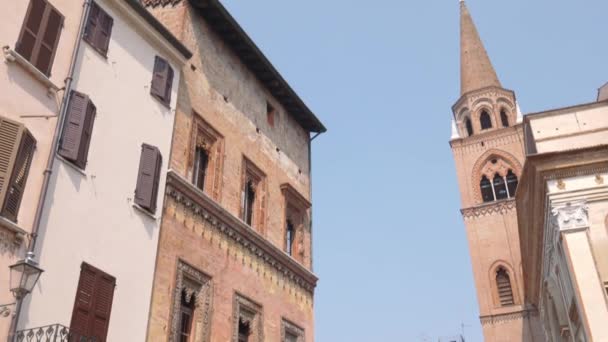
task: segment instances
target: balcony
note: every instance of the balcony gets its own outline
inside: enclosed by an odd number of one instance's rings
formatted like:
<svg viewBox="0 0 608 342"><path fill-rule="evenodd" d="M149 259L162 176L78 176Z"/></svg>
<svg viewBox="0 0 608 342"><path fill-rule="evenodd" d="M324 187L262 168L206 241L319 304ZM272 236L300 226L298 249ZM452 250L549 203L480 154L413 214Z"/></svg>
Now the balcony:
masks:
<svg viewBox="0 0 608 342"><path fill-rule="evenodd" d="M70 332L69 328L59 324L54 324L46 326L28 329L17 331L13 339L13 342L95 342L96 339L78 335Z"/></svg>

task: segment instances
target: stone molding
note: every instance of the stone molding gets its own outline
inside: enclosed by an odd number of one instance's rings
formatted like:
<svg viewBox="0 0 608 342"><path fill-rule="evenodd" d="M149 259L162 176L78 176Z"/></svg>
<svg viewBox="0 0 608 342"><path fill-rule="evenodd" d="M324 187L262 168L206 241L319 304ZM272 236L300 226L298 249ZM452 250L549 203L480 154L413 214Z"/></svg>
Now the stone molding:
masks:
<svg viewBox="0 0 608 342"><path fill-rule="evenodd" d="M178 259L177 269L176 284L174 291L173 315L171 325L170 341L179 341L179 328L181 300L182 292L186 293L186 301L189 302L194 299L195 305L194 327L201 326L201 331L196 330L197 335L193 337L195 342L208 342L210 338L212 298L212 285L211 278L183 261Z"/></svg>
<svg viewBox="0 0 608 342"><path fill-rule="evenodd" d="M554 206L551 211L553 218L553 226L561 231L574 229L585 228L589 226L588 211L588 203L584 200L581 201L569 202L564 205Z"/></svg>
<svg viewBox="0 0 608 342"><path fill-rule="evenodd" d="M495 215L503 215L511 211L516 209L515 199L509 199L507 200L503 200L468 208L461 209L461 214L465 220L473 219L486 216Z"/></svg>
<svg viewBox="0 0 608 342"><path fill-rule="evenodd" d="M258 304L238 293L235 293L233 307L233 341L238 342L238 336L239 320L244 319L250 326L252 330L254 342L264 342L263 319L263 311L262 306Z"/></svg>
<svg viewBox="0 0 608 342"><path fill-rule="evenodd" d="M294 335L298 336L297 342L304 342L305 340L305 330L288 320L284 318L282 318L281 323L281 341L285 341L286 339L286 333L289 332Z"/></svg>
<svg viewBox="0 0 608 342"><path fill-rule="evenodd" d="M174 171L170 169L167 175L166 195L183 206L194 215L207 222L218 232L235 242L282 275L307 292L313 295L318 279L314 274L251 228L241 220L235 217Z"/></svg>
<svg viewBox="0 0 608 342"><path fill-rule="evenodd" d="M480 316L480 321L482 325L490 325L507 322L509 321L526 319L535 313L529 310L523 310L519 311L500 314L490 315L484 316Z"/></svg>

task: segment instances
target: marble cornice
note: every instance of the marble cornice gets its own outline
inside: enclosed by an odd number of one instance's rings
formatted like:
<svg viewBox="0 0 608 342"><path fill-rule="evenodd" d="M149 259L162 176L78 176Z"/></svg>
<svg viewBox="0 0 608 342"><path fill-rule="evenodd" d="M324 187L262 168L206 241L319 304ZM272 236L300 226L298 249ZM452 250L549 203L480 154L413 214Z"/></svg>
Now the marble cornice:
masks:
<svg viewBox="0 0 608 342"><path fill-rule="evenodd" d="M492 315L480 316L480 321L482 325L495 324L515 320L519 320L527 318L532 315L538 314L536 311L526 310L522 310L518 311Z"/></svg>
<svg viewBox="0 0 608 342"><path fill-rule="evenodd" d="M193 214L210 223L212 227L243 247L280 273L310 293L314 293L318 277L311 272L251 228L242 221L227 211L174 171L168 170L166 195L182 205Z"/></svg>
<svg viewBox="0 0 608 342"><path fill-rule="evenodd" d="M502 215L512 210L516 209L516 204L515 199L510 199L478 205L478 206L461 209L461 214L465 220L472 219L484 216L493 215L497 214Z"/></svg>

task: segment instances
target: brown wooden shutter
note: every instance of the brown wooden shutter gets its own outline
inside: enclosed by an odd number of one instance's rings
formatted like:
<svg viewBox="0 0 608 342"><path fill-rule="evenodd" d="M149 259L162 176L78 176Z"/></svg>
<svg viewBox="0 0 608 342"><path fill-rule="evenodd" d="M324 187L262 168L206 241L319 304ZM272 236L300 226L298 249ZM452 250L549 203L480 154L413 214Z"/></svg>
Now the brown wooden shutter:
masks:
<svg viewBox="0 0 608 342"><path fill-rule="evenodd" d="M16 46L16 51L38 68L40 71L49 76L56 51L64 18L59 11L58 11L45 0L31 0L24 22L20 36Z"/></svg>
<svg viewBox="0 0 608 342"><path fill-rule="evenodd" d="M156 55L151 88L151 94L155 96L162 102L168 106L170 102L171 94L174 72L169 63L164 59Z"/></svg>
<svg viewBox="0 0 608 342"><path fill-rule="evenodd" d="M11 179L11 175L14 168L16 158L21 139L21 133L23 130L23 126L17 122L4 118L0 117L0 208L2 207L10 187Z"/></svg>
<svg viewBox="0 0 608 342"><path fill-rule="evenodd" d="M94 106L87 95L74 91L72 91L62 134L61 142L58 154L82 168L83 170L86 166L87 157L96 110Z"/></svg>
<svg viewBox="0 0 608 342"><path fill-rule="evenodd" d="M81 270L70 327L70 341L90 340L101 341L106 341L113 299L113 296L116 283L115 278L83 262Z"/></svg>
<svg viewBox="0 0 608 342"><path fill-rule="evenodd" d="M22 198L24 193L27 180L36 145L36 141L30 133L24 128L19 149L15 161L3 208L1 215L17 223L17 219Z"/></svg>
<svg viewBox="0 0 608 342"><path fill-rule="evenodd" d="M136 188L135 193L135 203L153 213L156 211L156 205L159 185L160 173L162 165L162 158L159 150L155 147L147 144L143 144L141 154Z"/></svg>
<svg viewBox="0 0 608 342"><path fill-rule="evenodd" d="M107 54L109 42L113 25L113 18L110 16L93 1L87 20L84 37L85 41L89 42L96 50L105 55Z"/></svg>
<svg viewBox="0 0 608 342"><path fill-rule="evenodd" d="M169 105L171 100L172 84L173 82L174 72L172 68L168 62L167 64L167 76L165 80L166 84L165 85L165 101L167 105Z"/></svg>

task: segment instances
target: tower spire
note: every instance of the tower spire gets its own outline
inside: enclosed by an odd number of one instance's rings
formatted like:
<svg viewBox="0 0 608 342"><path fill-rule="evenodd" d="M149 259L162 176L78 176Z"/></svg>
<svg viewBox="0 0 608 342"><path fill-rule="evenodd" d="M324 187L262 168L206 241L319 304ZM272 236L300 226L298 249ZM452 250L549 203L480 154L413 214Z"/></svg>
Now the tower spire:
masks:
<svg viewBox="0 0 608 342"><path fill-rule="evenodd" d="M464 0L460 0L460 8L461 70L461 95L476 90L491 86L501 87L501 84L494 69L483 44L470 14Z"/></svg>

